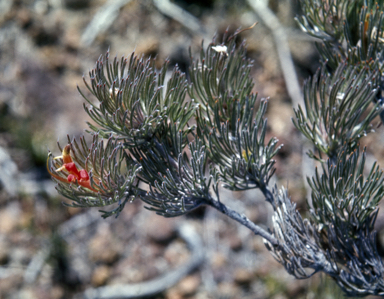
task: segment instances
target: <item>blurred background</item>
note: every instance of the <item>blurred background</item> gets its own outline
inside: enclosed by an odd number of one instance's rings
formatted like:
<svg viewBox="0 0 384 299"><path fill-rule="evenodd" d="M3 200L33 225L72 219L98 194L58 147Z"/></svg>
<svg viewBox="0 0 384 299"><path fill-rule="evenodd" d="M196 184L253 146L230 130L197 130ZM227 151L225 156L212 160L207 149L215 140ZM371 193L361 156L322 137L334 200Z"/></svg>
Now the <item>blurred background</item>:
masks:
<svg viewBox="0 0 384 299"><path fill-rule="evenodd" d="M83 79L94 66L96 60L109 49L112 57L128 56L133 52L157 58L159 64L169 57L172 66L177 64L186 72L189 62L188 47L197 57L203 38L208 45L215 33L219 38L228 27L230 32L258 23L253 29L241 33L239 38L247 40L249 57L254 60L253 77L259 98L270 97L268 114L269 136L276 136L284 146L277 157L276 185L287 187L299 210L306 212L306 192L304 176L311 173L303 153L305 144L292 125L293 108L301 99L296 87L317 70L319 63L314 41L299 30L293 18L300 13L297 0L234 0L176 0L171 2L163 0L0 0L0 298L97 298L88 290L105 286L123 285L128 287L132 284L156 279L185 265L193 256L186 240L177 232L177 228L186 223L196 231L202 244L198 249L205 254L205 261L152 298L338 298L343 296L333 282L321 275L316 275L311 279L300 281L288 275L266 250L260 237L256 237L247 229L211 209L201 209L187 216L176 219L165 219L144 209L142 203L138 201L128 205L119 217L103 220L96 209L78 209L63 207L62 202L67 200L58 195L46 169L47 151L51 150L56 156L61 155L56 142L66 145L67 139L86 135L88 117L82 107L84 101L77 90L77 86L84 90ZM255 223L268 227L272 213L259 192L234 193L223 190L223 200L231 207L246 215ZM362 141L372 150L367 161L383 160L382 127ZM383 223L381 216L377 223L380 231Z"/></svg>

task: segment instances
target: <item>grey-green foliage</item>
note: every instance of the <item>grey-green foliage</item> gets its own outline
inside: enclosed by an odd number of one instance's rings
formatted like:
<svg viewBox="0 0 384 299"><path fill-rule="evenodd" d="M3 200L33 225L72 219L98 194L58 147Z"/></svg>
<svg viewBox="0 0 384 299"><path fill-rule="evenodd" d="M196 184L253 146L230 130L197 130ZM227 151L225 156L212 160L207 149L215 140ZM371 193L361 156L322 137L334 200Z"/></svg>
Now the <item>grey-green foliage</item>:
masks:
<svg viewBox="0 0 384 299"><path fill-rule="evenodd" d="M84 83L92 95L100 102L96 105L84 95L79 87L79 91L90 106L84 105L85 110L98 126L88 123L91 130L99 133L104 139L113 133L113 138L124 140L125 147L135 147L142 144L150 145L152 137L169 135L170 129L170 124L176 124L178 129L183 129L184 135L190 132L193 128L184 128L192 116L197 106L191 101L184 103L183 101L187 92L187 82L184 74L175 68L170 79L165 83L165 78L169 61L165 62L158 73L155 69L155 59L149 59L139 58L133 54L128 58L122 57L119 62L115 56L113 62L109 62L109 53L105 57L105 62L102 56L96 63L95 69L89 72L90 84L84 77Z"/></svg>
<svg viewBox="0 0 384 299"><path fill-rule="evenodd" d="M202 205L211 206L263 237L267 247L288 272L298 278L307 278L320 271L330 275L348 296L384 295L383 263L377 252L374 225L378 212L378 206L384 194L382 172L375 163L369 173L365 172L365 152L360 155L359 144L362 137L373 131L373 121L381 113L383 29L381 2L377 5L372 1L318 0L301 0L304 16L297 18L305 31L319 39L318 48L322 57L323 67L304 84L304 106L295 108L294 126L313 144L314 150L307 153L320 165L314 178L307 178L313 195L308 200L308 218L304 218L296 209L286 190L268 186L274 171L274 158L280 147L276 138L267 138L267 121L265 117L268 99L259 100L253 91L254 85L251 73L253 62L246 57L245 42L237 45L235 41L239 30L232 36L225 35L221 43L214 39L206 48L202 44L198 60L192 57L189 72L190 81L176 66L167 82L168 61L157 71L154 59L137 58L134 54L127 58L109 60L109 53L98 60L88 79L84 79L88 92L80 91L87 102L85 109L96 125L88 123L93 141L89 147L83 137L79 143L69 140L70 154L59 159L49 159L50 174L58 183L58 192L71 199L74 206L84 207L113 205L111 209L103 212L103 217L118 215L127 203L137 198L143 201L147 208L167 218L183 215ZM235 191L259 188L274 210L272 230L265 230L220 201L220 186ZM73 174L78 176L77 180L66 181Z"/></svg>
<svg viewBox="0 0 384 299"><path fill-rule="evenodd" d="M316 221L321 226L328 226L333 225L346 231L351 237L357 231L362 230L364 226L369 225L370 229L375 220L378 210L378 205L383 196L384 190L384 185L383 172L376 163L372 167L368 175L364 176L365 154L359 155L359 148L351 153L345 148L338 156L335 164L328 160L328 163L322 165L322 175L316 168L316 175L308 182L312 190L312 206L311 213Z"/></svg>
<svg viewBox="0 0 384 299"><path fill-rule="evenodd" d="M303 15L297 19L303 31L319 39L318 49L324 60L329 60L329 66L335 70L339 64L348 58L351 65L362 65L371 64L372 60L377 62L376 67L382 67L384 43L383 34L384 25L383 20L383 1L368 0L299 0L303 11Z"/></svg>
<svg viewBox="0 0 384 299"><path fill-rule="evenodd" d="M209 175L206 170L207 164L207 155L205 147L199 139L195 140L188 145L188 151L191 156L189 159L184 151L184 154L180 151L175 167L169 167L168 161L161 156L152 151L140 161L143 167L143 178L151 178L150 190L146 195L141 197L142 200L152 207L147 208L158 213L157 214L167 217L173 217L182 215L198 207L206 201L211 200L210 189L212 183L217 185L217 181L213 181L213 176ZM159 173L159 164L160 160L164 162L162 171Z"/></svg>
<svg viewBox="0 0 384 299"><path fill-rule="evenodd" d="M97 154L88 149L86 142L81 139L82 149L77 146L76 140L71 142L71 154L78 168L89 171L91 188L82 181L65 183L65 172L53 177L59 181L58 192L73 200L73 206L103 206L111 204L118 205L112 210L103 212L103 216L118 215L127 202L139 198L147 204L147 208L167 218L182 215L204 204L213 205L220 200L218 185L220 181L228 188L236 191L251 188L266 188L269 180L274 172L274 157L278 150L276 138L266 141L267 124L265 117L267 100L257 101L257 96L252 93L253 83L250 73L252 62L246 56L245 43L237 47L233 36L223 41L228 50L218 51L215 39L205 50L202 45L200 59L192 62L190 70L191 82L186 81L185 74L175 67L169 80L164 82L169 62L164 63L159 71L155 69L155 59L138 58L133 54L128 58L109 60L109 53L98 60L94 69L89 72L89 79L83 81L93 98L79 88L88 105L83 106L96 125L89 123L89 133L95 137L92 146L98 149ZM64 165L62 160L52 160L52 172ZM98 143L98 138L108 138L107 144ZM86 167L84 161L92 161L92 167Z"/></svg>
<svg viewBox="0 0 384 299"><path fill-rule="evenodd" d="M317 172L311 183L313 208L311 208L311 218L303 219L290 199L286 191L281 191L275 195L277 207L273 218L274 228L274 234L284 245L280 248L267 245L277 260L284 265L288 272L298 278L307 278L320 271L330 275L348 296L365 296L371 294L384 296L384 283L382 274L384 270L383 262L377 251L376 244L376 234L374 230L374 225L378 212L377 206L383 195L383 182L382 173L375 164L366 178L363 176L365 159L365 154L361 155L357 150L349 155L346 151L340 151L335 165L329 161L323 168L323 175ZM306 271L309 267L312 271Z"/></svg>
<svg viewBox="0 0 384 299"><path fill-rule="evenodd" d="M336 218L328 220L326 224L317 223L311 219L303 219L290 199L286 191L283 190L275 194L277 208L273 217L273 232L283 246L279 248L266 243L267 247L278 261L284 266L289 273L300 279L307 278L321 271L333 278L347 296L365 296L371 294L384 296L383 289L384 285L382 275L384 267L382 260L377 251L376 244L376 235L373 229L373 225L377 214L377 208L374 208L374 212L361 223L356 219L349 219L352 223L346 223ZM364 214L367 210L361 207L355 209L360 211ZM345 159L352 158L343 153ZM319 208L316 213L325 212ZM356 159L358 155L354 154L352 159ZM335 211L339 211L339 207L334 207ZM323 182L327 183L326 176ZM358 229L356 223L360 224ZM351 230L351 225L355 228ZM325 210L332 208L326 207Z"/></svg>
<svg viewBox="0 0 384 299"><path fill-rule="evenodd" d="M295 113L294 125L314 144L317 150L331 158L335 157L340 148L346 145L349 152L353 151L358 145L358 140L363 136L373 131L372 126L372 122L379 114L379 103L372 107L372 103L375 99L378 90L376 72L370 72L367 67L361 69L346 62L340 64L333 74L328 73L325 66L314 75L311 80L306 81L304 85L304 107L299 106ZM314 153L310 150L309 155L315 157Z"/></svg>
<svg viewBox="0 0 384 299"><path fill-rule="evenodd" d="M367 175L365 171L365 152L361 155L359 149L360 138L373 131L373 121L382 112L382 83L383 21L383 4L370 1L352 1L336 0L332 1L300 0L304 15L297 18L304 31L319 39L317 46L322 58L323 66L313 77L304 84L304 107L298 107L295 111L294 125L313 145L315 152L309 151L308 155L321 163L314 177L307 179L313 193L308 203L311 217L304 219L296 210L285 191L277 194L274 222L274 233L285 247L269 247L275 256L286 268L288 272L299 278L305 278L321 270L330 275L348 296L384 295L383 265L382 260L377 251L374 227L378 212L378 205L384 194L382 172L375 163ZM303 271L310 267L314 272Z"/></svg>
<svg viewBox="0 0 384 299"><path fill-rule="evenodd" d="M222 53L218 55L212 46L215 44L209 45L206 51L200 50L200 61L192 61L190 73L192 83L189 90L192 98L198 98L201 105L197 112L196 120L197 124L197 134L203 141L209 149L208 155L212 162L218 166L219 175L226 188L239 191L254 188L264 188L274 172L274 157L279 149L276 138L271 138L266 145L265 136L268 122L264 118L267 107L267 100L262 100L256 109L257 94L252 93L254 84L250 76L250 72L253 62L245 57L245 46L243 42L236 50L234 42L229 42L228 47L228 53Z"/></svg>

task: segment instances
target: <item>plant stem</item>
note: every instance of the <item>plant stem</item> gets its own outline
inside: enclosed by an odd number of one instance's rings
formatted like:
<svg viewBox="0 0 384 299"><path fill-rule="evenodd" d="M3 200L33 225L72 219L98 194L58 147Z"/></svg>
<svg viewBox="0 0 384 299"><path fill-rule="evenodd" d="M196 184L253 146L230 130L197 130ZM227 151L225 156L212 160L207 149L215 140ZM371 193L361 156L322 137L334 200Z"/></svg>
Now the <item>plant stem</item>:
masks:
<svg viewBox="0 0 384 299"><path fill-rule="evenodd" d="M209 201L207 201L207 204L218 210L227 216L238 222L251 230L254 234L259 235L265 239L274 246L280 246L280 244L278 240L271 234L259 226L254 223L245 216L244 214L242 215L237 212L236 211L229 208L219 201L212 199Z"/></svg>
<svg viewBox="0 0 384 299"><path fill-rule="evenodd" d="M273 194L266 185L264 185L260 187L260 191L262 192L265 197L266 201L270 203L275 211L276 211L276 205L275 200Z"/></svg>

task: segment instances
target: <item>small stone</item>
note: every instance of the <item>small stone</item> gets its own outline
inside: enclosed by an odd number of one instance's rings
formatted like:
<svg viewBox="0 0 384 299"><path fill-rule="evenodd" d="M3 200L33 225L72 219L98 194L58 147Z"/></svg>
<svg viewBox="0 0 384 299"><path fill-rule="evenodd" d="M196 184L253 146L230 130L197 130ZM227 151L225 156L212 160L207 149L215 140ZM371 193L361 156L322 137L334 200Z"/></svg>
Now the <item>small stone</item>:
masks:
<svg viewBox="0 0 384 299"><path fill-rule="evenodd" d="M64 33L63 40L63 44L69 49L75 50L79 48L81 36L77 28L70 28ZM72 65L68 66L73 69L73 67Z"/></svg>
<svg viewBox="0 0 384 299"><path fill-rule="evenodd" d="M249 220L255 223L261 222L259 220L260 216L260 212L258 207L248 207L246 212L246 216L247 216Z"/></svg>
<svg viewBox="0 0 384 299"><path fill-rule="evenodd" d="M51 299L59 299L64 298L65 294L65 291L62 286L55 285L57 286L51 286L50 293Z"/></svg>
<svg viewBox="0 0 384 299"><path fill-rule="evenodd" d="M253 250L256 252L260 253L262 252L266 252L267 250L262 238L253 238L251 241L251 245Z"/></svg>
<svg viewBox="0 0 384 299"><path fill-rule="evenodd" d="M152 240L158 243L159 243L163 244L168 242L174 238L175 236L175 221L172 219L166 218L159 216L155 215L151 220L147 222L145 228L147 236Z"/></svg>
<svg viewBox="0 0 384 299"><path fill-rule="evenodd" d="M164 250L163 258L168 262L173 265L180 265L186 262L190 257L190 253L185 243L180 240L176 240L166 247L165 252Z"/></svg>
<svg viewBox="0 0 384 299"><path fill-rule="evenodd" d="M183 296L190 296L196 293L197 290L200 284L200 277L197 275L190 275L181 280L182 281L178 284L178 288L180 292Z"/></svg>
<svg viewBox="0 0 384 299"><path fill-rule="evenodd" d="M91 260L95 262L100 262L108 264L112 264L114 262L118 259L118 253L114 248L109 246L105 246L105 241L101 239L94 239L91 243L89 250L89 255Z"/></svg>
<svg viewBox="0 0 384 299"><path fill-rule="evenodd" d="M252 281L254 277L253 273L245 269L241 268L237 269L236 268L234 275L234 280L237 284L242 285L248 284Z"/></svg>
<svg viewBox="0 0 384 299"><path fill-rule="evenodd" d="M183 299L183 297L180 293L180 291L175 287L173 287L167 290L166 291L166 298L169 299Z"/></svg>
<svg viewBox="0 0 384 299"><path fill-rule="evenodd" d="M223 266L227 265L227 257L223 254L219 252L215 252L211 260L211 266L215 269L222 267L225 267Z"/></svg>
<svg viewBox="0 0 384 299"><path fill-rule="evenodd" d="M96 267L93 273L92 277L91 282L93 286L98 287L104 285L106 285L105 284L110 276L110 269L109 267L105 265L101 265L101 266Z"/></svg>
<svg viewBox="0 0 384 299"><path fill-rule="evenodd" d="M236 235L231 235L229 238L229 245L231 249L235 251L239 251L242 247L242 240Z"/></svg>
<svg viewBox="0 0 384 299"><path fill-rule="evenodd" d="M237 298L237 296L235 296L239 294L239 288L235 285L232 283L227 282L223 282L218 284L218 290L219 296L221 295L222 297L227 298Z"/></svg>
<svg viewBox="0 0 384 299"><path fill-rule="evenodd" d="M6 234L10 234L13 231L19 226L19 222L21 214L21 211L18 203L14 202L15 203L8 204L8 206L4 209L0 211L0 233Z"/></svg>
<svg viewBox="0 0 384 299"><path fill-rule="evenodd" d="M111 264L115 262L119 258L121 251L118 241L112 237L111 233L108 227L104 228L92 238L89 243L89 256L92 261L99 263Z"/></svg>

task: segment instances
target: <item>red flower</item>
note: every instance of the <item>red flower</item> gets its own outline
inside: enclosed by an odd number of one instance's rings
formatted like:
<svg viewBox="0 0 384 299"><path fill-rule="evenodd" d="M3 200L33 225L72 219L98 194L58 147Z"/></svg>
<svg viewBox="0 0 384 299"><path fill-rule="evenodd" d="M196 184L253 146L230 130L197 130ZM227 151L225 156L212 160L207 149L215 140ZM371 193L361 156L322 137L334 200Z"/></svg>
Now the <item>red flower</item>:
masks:
<svg viewBox="0 0 384 299"><path fill-rule="evenodd" d="M53 173L50 168L49 161L49 156L47 162L47 168L50 175L56 179L63 182L77 182L81 186L91 190L92 191L96 192L98 191L91 187L90 180L88 172L84 169L79 170L76 165L73 161L70 152L70 145L66 145L62 152L62 156L55 157L54 159L63 159L63 165L55 170L56 172L63 171L69 173L66 180L62 177L57 174Z"/></svg>

